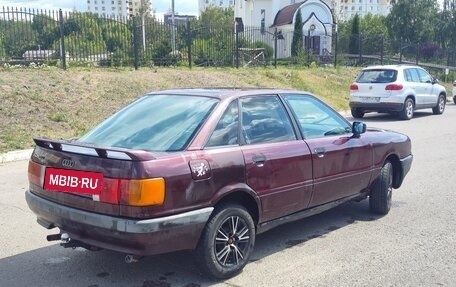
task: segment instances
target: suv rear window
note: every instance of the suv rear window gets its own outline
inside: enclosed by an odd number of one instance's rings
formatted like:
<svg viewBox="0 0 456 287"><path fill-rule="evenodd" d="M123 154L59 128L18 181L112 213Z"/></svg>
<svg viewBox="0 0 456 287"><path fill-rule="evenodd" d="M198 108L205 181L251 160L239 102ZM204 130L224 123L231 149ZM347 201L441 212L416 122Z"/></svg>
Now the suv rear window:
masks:
<svg viewBox="0 0 456 287"><path fill-rule="evenodd" d="M388 83L395 82L397 79L397 72L396 70L386 69L374 69L370 70L363 70L356 80L357 83Z"/></svg>
<svg viewBox="0 0 456 287"><path fill-rule="evenodd" d="M116 147L132 149L138 149L150 151L176 151L183 150L189 143L218 102L218 100L213 98L187 95L149 95L139 99L118 112L91 131L79 139L79 141L96 145L108 147Z"/></svg>

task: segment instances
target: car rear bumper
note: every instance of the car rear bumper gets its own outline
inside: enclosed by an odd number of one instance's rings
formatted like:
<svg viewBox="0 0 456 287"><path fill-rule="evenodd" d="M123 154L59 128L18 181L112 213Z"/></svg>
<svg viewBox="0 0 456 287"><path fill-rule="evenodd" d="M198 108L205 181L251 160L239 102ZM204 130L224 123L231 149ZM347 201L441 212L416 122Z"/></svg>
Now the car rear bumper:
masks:
<svg viewBox="0 0 456 287"><path fill-rule="evenodd" d="M375 111L378 112L397 112L402 111L404 107L404 103L397 103L393 102L389 103L370 103L354 102L350 102L349 104L350 108L357 108L362 110L365 112Z"/></svg>
<svg viewBox="0 0 456 287"><path fill-rule="evenodd" d="M68 233L71 239L79 241L91 246L137 255L150 255L195 248L203 229L213 210L213 206L170 216L159 218L137 220L110 216L89 212L65 206L40 197L27 190L25 195L28 206L37 216L37 221L46 228L50 229L56 227L60 228L61 233Z"/></svg>

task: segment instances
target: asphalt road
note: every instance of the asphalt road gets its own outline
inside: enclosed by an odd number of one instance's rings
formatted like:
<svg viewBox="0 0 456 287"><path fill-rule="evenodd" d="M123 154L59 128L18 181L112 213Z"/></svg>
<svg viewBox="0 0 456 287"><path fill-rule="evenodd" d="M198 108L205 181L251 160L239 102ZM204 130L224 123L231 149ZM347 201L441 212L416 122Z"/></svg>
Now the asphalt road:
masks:
<svg viewBox="0 0 456 287"><path fill-rule="evenodd" d="M0 164L0 286L148 286L246 286L456 286L456 181L455 177L456 167L456 105L449 103L444 114L440 116L434 116L431 111L417 112L412 121L399 121L389 115L369 114L364 120L368 125L396 130L407 134L412 138L414 158L412 168L402 187L394 192L392 210L386 217L380 217L369 214L367 201L346 204L325 213L279 227L257 237L256 247L252 260L240 275L225 281L213 281L202 276L194 265L191 252L185 252L149 257L132 264L125 264L123 255L107 251L91 252L80 249L64 249L56 243L46 243L45 235L55 232L46 230L36 223L34 215L28 210L24 198L24 192L27 186L26 161Z"/></svg>

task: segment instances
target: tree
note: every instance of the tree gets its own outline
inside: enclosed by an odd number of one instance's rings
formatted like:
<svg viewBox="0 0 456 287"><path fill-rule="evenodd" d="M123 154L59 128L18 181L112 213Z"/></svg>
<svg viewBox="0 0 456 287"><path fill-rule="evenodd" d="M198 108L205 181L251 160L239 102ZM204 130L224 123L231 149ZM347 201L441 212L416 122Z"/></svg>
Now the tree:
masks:
<svg viewBox="0 0 456 287"><path fill-rule="evenodd" d="M357 54L359 53L360 29L359 17L357 13L352 19L349 44L349 53L352 54Z"/></svg>
<svg viewBox="0 0 456 287"><path fill-rule="evenodd" d="M296 57L299 55L303 48L303 24L301 11L302 10L298 9L295 19L294 27L294 31L292 40L291 49L291 55L292 57Z"/></svg>
<svg viewBox="0 0 456 287"><path fill-rule="evenodd" d="M386 21L390 37L397 41L402 40L411 43L423 43L434 39L434 26L435 28L437 18L439 5L437 0L398 0L392 2L392 7Z"/></svg>

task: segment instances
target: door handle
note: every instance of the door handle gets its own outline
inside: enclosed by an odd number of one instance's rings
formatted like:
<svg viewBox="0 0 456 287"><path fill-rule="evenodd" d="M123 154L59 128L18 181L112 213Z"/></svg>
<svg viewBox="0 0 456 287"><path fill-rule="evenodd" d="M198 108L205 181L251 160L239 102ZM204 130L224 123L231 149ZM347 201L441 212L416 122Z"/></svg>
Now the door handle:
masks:
<svg viewBox="0 0 456 287"><path fill-rule="evenodd" d="M325 152L325 148L321 147L317 148L314 149L316 150L314 150L317 156L318 157L320 158L324 157Z"/></svg>
<svg viewBox="0 0 456 287"><path fill-rule="evenodd" d="M259 167L263 167L266 160L266 157L262 154L258 155L253 155L252 160L255 165Z"/></svg>

